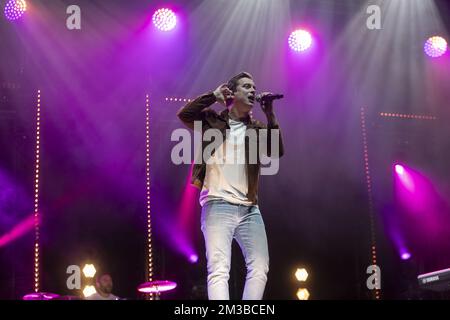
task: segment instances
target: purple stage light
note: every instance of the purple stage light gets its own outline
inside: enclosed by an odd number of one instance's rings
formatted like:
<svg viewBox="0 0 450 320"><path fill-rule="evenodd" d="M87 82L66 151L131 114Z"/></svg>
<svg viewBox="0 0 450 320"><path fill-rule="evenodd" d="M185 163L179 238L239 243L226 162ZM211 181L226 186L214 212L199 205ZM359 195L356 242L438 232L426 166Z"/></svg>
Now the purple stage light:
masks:
<svg viewBox="0 0 450 320"><path fill-rule="evenodd" d="M407 252L405 252L401 254L401 259L403 260L407 260L411 258L411 254Z"/></svg>
<svg viewBox="0 0 450 320"><path fill-rule="evenodd" d="M298 52L302 52L305 51L311 47L312 43L312 38L311 34L307 31L305 30L299 29L294 31L290 34L290 35L288 39L289 45L291 49Z"/></svg>
<svg viewBox="0 0 450 320"><path fill-rule="evenodd" d="M189 257L189 261L192 263L197 263L198 261L198 255L194 254L191 254Z"/></svg>
<svg viewBox="0 0 450 320"><path fill-rule="evenodd" d="M397 175L398 179L398 180L408 192L415 192L416 190L415 183L413 177L409 171L403 165L397 164L393 167Z"/></svg>
<svg viewBox="0 0 450 320"><path fill-rule="evenodd" d="M162 31L169 31L175 28L177 21L177 19L175 13L171 10L166 8L162 8L155 11L152 18L154 26L157 28Z"/></svg>
<svg viewBox="0 0 450 320"><path fill-rule="evenodd" d="M424 48L425 53L429 56L434 58L442 56L447 50L447 43L445 39L439 36L433 36L428 39L425 43Z"/></svg>
<svg viewBox="0 0 450 320"><path fill-rule="evenodd" d="M398 164L396 164L395 167L395 172L399 175L403 175L405 172L405 170L403 166Z"/></svg>
<svg viewBox="0 0 450 320"><path fill-rule="evenodd" d="M17 225L10 231L4 235L0 236L0 248L6 245L20 237L26 234L28 231L33 229L35 224L34 215L30 215L25 219Z"/></svg>
<svg viewBox="0 0 450 320"><path fill-rule="evenodd" d="M12 21L19 19L25 12L26 10L26 4L25 0L11 0L6 3L4 10L5 17L9 20Z"/></svg>

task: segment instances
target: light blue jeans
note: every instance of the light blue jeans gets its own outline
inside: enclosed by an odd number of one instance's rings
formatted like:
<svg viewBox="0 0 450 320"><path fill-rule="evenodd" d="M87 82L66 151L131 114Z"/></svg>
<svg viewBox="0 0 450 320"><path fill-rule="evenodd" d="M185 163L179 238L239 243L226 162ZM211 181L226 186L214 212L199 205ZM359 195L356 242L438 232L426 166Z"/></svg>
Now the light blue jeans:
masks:
<svg viewBox="0 0 450 320"><path fill-rule="evenodd" d="M243 253L247 269L247 273L242 300L262 300L269 268L269 258L267 240L264 223L258 206L248 206L232 204L224 200L210 200L203 206L201 217L201 227L205 240L208 276L207 274L208 299L213 300L229 300L229 289L228 284L231 261L231 253L232 242L235 238Z"/></svg>

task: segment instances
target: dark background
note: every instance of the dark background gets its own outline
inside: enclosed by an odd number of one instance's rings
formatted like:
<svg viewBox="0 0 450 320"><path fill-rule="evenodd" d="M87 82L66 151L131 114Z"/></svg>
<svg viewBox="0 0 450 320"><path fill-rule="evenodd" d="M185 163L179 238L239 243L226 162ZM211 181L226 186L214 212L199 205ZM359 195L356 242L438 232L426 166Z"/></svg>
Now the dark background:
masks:
<svg viewBox="0 0 450 320"><path fill-rule="evenodd" d="M253 7L253 1L170 1L170 5L179 14L179 28L169 36L154 31L148 20L154 10L169 1L30 1L26 18L13 24L1 16L0 83L0 236L8 232L32 213L36 92L41 89L42 113L41 129L42 163L40 192L42 220L41 290L67 295L81 294L66 288L66 266L91 262L114 277L114 294L131 299L140 298L135 287L146 280L145 125L145 95L150 94L151 190L155 278L177 281L178 289L162 295L162 299L206 299L206 271L203 241L199 224L200 210L197 197L181 236L177 224L183 215L180 204L190 166L175 166L170 160L172 130L182 127L175 115L184 102L166 101L166 97L192 98L217 86L244 69L254 75L258 90L282 91L286 98L277 103L276 110L285 140L286 155L282 158L278 175L261 177L259 199L268 234L271 265L265 298L269 299L296 299L295 293L301 284L294 279L294 271L302 265L310 274L306 285L313 299L372 299L374 294L366 288L366 269L371 263L370 221L361 129L361 107L365 109L373 193L378 262L382 272L382 299L442 298L446 296L418 290L416 275L450 267L450 231L431 240L401 219L392 191L392 162L402 160L434 180L445 204L450 195L448 107L450 86L448 54L434 61L423 54L423 40L436 33L447 37L450 25L449 4L445 1L434 1L440 16L433 17L416 1L383 2L383 30L369 32L365 26L365 7L374 1L284 1ZM0 299L19 299L33 288L33 229L0 249ZM317 45L309 56L294 56L286 46L287 35L297 24L311 26ZM245 269L238 246L234 246L230 287L232 299L239 299L243 288ZM400 218L396 231L403 234L413 255L411 260L402 261L390 236L392 216ZM66 6L77 3L82 9L82 30L70 31L65 26ZM200 262L192 265L177 248L176 238L184 236L198 253ZM434 115L438 120L380 118L380 112ZM442 230L449 231L450 213L443 204ZM255 109L255 117L264 120L262 113Z"/></svg>

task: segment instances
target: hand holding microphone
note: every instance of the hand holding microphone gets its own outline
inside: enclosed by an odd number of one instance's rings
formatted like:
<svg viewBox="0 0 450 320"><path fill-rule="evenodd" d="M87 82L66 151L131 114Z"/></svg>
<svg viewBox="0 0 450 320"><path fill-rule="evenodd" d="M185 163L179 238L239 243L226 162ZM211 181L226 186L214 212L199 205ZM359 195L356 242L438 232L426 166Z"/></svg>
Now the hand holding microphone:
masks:
<svg viewBox="0 0 450 320"><path fill-rule="evenodd" d="M256 101L259 102L263 111L266 115L273 115L273 101L284 97L284 95L280 94L274 94L270 92L265 92L261 93L256 96Z"/></svg>
<svg viewBox="0 0 450 320"><path fill-rule="evenodd" d="M258 94L256 97L256 101L262 103L268 102L272 102L274 100L281 99L285 96L282 94L275 94L268 92L263 92L265 93Z"/></svg>

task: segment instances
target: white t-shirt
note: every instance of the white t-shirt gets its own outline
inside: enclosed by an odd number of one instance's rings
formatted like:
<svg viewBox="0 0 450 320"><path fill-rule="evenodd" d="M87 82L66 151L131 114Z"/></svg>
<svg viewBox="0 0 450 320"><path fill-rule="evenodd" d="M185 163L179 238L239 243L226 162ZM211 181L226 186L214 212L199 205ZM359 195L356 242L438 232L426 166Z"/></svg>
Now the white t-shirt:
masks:
<svg viewBox="0 0 450 320"><path fill-rule="evenodd" d="M112 294L109 294L108 297L104 297L100 295L100 294L96 292L88 297L84 298L87 300L119 300L119 297L116 296Z"/></svg>
<svg viewBox="0 0 450 320"><path fill-rule="evenodd" d="M200 193L200 203L202 207L209 200L222 199L235 204L240 204L249 206L253 203L247 198L248 186L247 175L245 161L245 141L246 125L242 122L229 119L229 124L230 128L229 135L225 141L214 153L210 158L211 164L206 163L206 173L202 189Z"/></svg>

